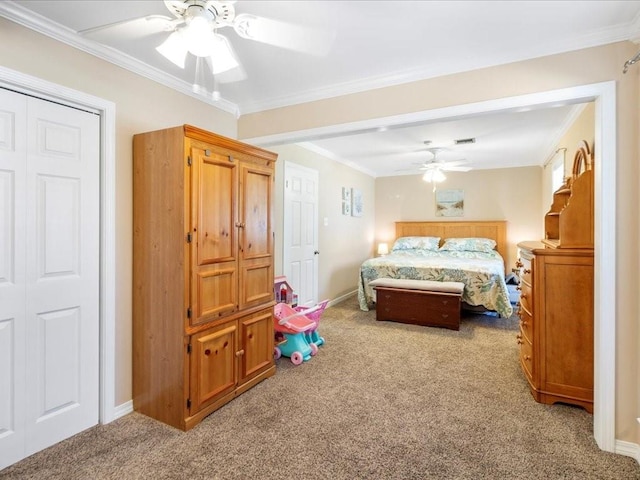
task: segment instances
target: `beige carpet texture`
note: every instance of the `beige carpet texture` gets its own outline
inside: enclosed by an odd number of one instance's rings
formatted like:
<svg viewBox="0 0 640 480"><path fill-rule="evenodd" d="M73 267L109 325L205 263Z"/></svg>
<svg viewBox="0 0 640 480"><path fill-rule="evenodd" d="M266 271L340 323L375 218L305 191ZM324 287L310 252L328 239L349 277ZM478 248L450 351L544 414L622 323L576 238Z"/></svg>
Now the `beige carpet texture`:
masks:
<svg viewBox="0 0 640 480"><path fill-rule="evenodd" d="M640 479L640 467L634 459L600 451L593 438L593 417L581 408L564 405L540 405L533 400L518 362L517 316L507 319L464 313L460 331L375 321L375 312L360 312L355 297L324 311L318 328L325 341L316 356L296 367L285 356L277 360L277 373L210 415L190 432L182 432L134 412L110 424L93 428L0 471L1 479L270 479L287 480L332 479Z"/></svg>

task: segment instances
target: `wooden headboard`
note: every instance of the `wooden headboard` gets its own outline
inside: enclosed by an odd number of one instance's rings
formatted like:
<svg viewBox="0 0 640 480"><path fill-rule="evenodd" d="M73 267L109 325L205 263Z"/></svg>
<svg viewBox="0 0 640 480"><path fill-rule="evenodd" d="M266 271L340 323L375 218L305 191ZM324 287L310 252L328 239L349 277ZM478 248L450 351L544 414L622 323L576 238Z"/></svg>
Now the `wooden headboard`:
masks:
<svg viewBox="0 0 640 480"><path fill-rule="evenodd" d="M496 241L496 249L503 258L506 264L508 260L507 253L506 230L506 221L458 221L436 222L424 221L426 222L395 222L396 228L396 239L405 236L430 236L441 237L442 241L447 238L474 237L490 238Z"/></svg>

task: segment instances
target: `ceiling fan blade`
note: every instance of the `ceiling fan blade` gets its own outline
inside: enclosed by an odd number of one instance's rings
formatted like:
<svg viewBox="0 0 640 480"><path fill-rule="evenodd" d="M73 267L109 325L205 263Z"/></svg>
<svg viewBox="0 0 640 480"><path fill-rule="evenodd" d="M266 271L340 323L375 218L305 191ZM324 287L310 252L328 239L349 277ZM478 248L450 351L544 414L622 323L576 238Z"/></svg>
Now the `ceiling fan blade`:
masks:
<svg viewBox="0 0 640 480"><path fill-rule="evenodd" d="M173 19L167 16L159 15L149 15L147 16L128 19L78 31L78 34L99 41L115 34L124 38L140 38L157 33L165 31L172 31L184 21L180 19Z"/></svg>
<svg viewBox="0 0 640 480"><path fill-rule="evenodd" d="M232 26L241 37L287 49L318 56L327 55L332 46L335 37L334 33L311 27L297 25L264 17L259 17L248 14L241 14L236 16Z"/></svg>
<svg viewBox="0 0 640 480"><path fill-rule="evenodd" d="M442 161L436 162L441 165L452 166L461 166L469 163L466 159L459 159L461 160L447 161Z"/></svg>
<svg viewBox="0 0 640 480"><path fill-rule="evenodd" d="M473 168L469 167L455 166L444 165L440 167L441 170L446 171L452 171L467 172L471 170Z"/></svg>

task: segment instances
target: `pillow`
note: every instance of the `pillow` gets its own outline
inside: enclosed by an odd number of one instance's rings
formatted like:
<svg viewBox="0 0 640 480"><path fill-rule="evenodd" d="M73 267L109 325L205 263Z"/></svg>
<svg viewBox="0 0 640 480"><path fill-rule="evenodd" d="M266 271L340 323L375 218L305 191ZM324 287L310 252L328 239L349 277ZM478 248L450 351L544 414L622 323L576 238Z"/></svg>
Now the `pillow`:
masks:
<svg viewBox="0 0 640 480"><path fill-rule="evenodd" d="M440 237L411 236L409 237L402 237L396 240L392 248L392 251L409 250L416 249L437 251L439 246Z"/></svg>
<svg viewBox="0 0 640 480"><path fill-rule="evenodd" d="M472 251L490 253L495 249L496 243L494 240L485 238L476 238L470 237L468 238L448 238L440 249L442 251Z"/></svg>

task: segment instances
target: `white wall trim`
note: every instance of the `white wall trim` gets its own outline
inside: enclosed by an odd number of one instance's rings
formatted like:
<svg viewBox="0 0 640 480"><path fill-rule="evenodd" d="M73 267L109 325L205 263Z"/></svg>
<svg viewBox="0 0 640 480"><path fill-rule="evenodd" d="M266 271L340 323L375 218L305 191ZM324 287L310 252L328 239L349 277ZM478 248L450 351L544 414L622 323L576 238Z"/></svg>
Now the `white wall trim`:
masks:
<svg viewBox="0 0 640 480"><path fill-rule="evenodd" d="M134 411L133 406L133 402L134 401L130 400L126 402L119 405L115 407L113 412L114 416L112 420L116 420L129 414Z"/></svg>
<svg viewBox="0 0 640 480"><path fill-rule="evenodd" d="M617 440L615 444L615 453L633 458L640 464L640 445L634 443Z"/></svg>
<svg viewBox="0 0 640 480"><path fill-rule="evenodd" d="M357 295L357 290L352 291L341 296L335 298L330 301L327 305L327 307L331 307L343 302L356 295Z"/></svg>
<svg viewBox="0 0 640 480"><path fill-rule="evenodd" d="M614 452L616 447L615 430L615 400L617 311L612 311L609 299L616 298L616 261L617 257L616 206L616 143L617 137L616 114L616 85L614 81L605 82L447 107L412 113L246 139L242 140L256 145L265 146L302 142L350 133L439 119L467 117L481 114L547 107L564 104L575 104L596 101L594 154L596 160L595 177L595 195L597 208L595 214L595 279L594 334L595 338L594 381L594 437L601 450Z"/></svg>
<svg viewBox="0 0 640 480"><path fill-rule="evenodd" d="M115 103L0 66L0 86L19 92L77 108L93 111L100 115L101 140L100 153L101 162L100 171L100 183L101 187L100 198L101 208L100 217L100 411L99 418L101 423L108 423L115 419Z"/></svg>

